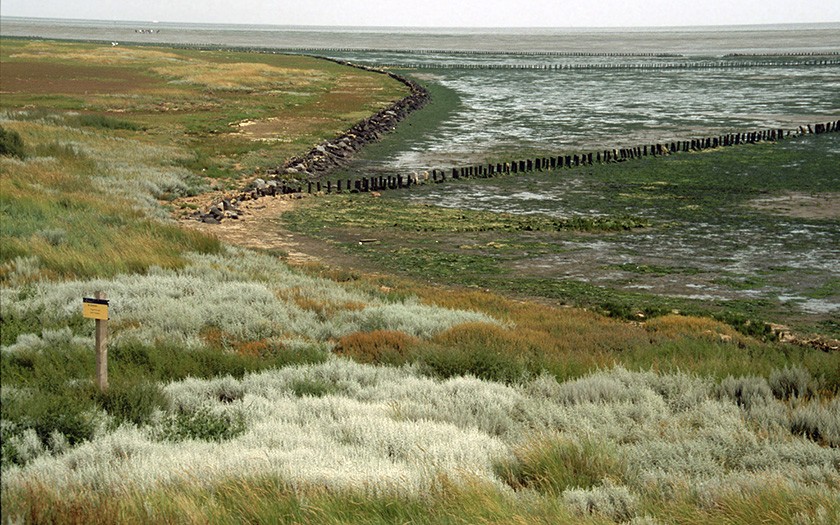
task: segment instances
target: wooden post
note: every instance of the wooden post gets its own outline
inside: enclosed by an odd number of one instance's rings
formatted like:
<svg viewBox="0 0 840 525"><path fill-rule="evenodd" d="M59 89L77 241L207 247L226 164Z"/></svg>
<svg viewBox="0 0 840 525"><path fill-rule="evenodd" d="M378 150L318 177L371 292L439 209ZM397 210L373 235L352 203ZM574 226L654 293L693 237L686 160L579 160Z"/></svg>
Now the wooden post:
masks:
<svg viewBox="0 0 840 525"><path fill-rule="evenodd" d="M100 392L107 392L108 386L107 353L108 319L96 319L95 324L95 338L96 360L96 379ZM107 298L106 294L98 290L95 294L95 299L106 300Z"/></svg>

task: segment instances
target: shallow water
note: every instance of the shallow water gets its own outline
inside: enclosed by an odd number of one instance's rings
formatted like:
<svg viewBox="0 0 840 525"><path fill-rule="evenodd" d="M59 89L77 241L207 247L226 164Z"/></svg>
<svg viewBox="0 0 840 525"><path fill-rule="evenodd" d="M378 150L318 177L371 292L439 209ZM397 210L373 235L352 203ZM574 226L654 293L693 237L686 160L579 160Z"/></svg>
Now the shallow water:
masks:
<svg viewBox="0 0 840 525"><path fill-rule="evenodd" d="M651 201L638 197L639 185L629 179L606 182L582 169L555 173L535 173L495 179L479 179L424 186L408 191L394 193L393 197L416 203L428 203L445 207L521 214L538 213L559 217L629 215L651 219L653 227L626 233L592 236L572 236L559 242L552 252L518 258L510 267L518 274L554 279L573 279L618 288L700 300L764 299L789 305L803 314L835 314L840 311L840 296L834 291L823 297L814 297L814 291L838 282L840 274L840 220L828 218L817 219L795 218L751 209L745 204L722 204L705 210L702 197L690 201L697 212L679 210L676 206L683 197L662 195L663 201ZM807 140L781 142L775 146L807 157ZM820 152L833 152L840 143L840 136L833 134L820 137ZM840 188L839 171L822 180L820 185L832 192ZM663 272L635 272L620 265L650 266L667 270ZM805 176L800 172L790 170L791 177ZM618 199L621 194L634 195L624 201ZM656 199L658 191L650 191L645 194Z"/></svg>
<svg viewBox="0 0 840 525"><path fill-rule="evenodd" d="M606 70L563 71L549 70L435 70L433 80L457 92L462 106L435 130L403 151L381 160L385 167L413 170L446 167L456 158L477 163L492 158L500 152L527 151L557 153L628 146L702 136L712 136L736 130L779 128L789 129L802 124L826 121L840 116L840 78L840 67L790 67L727 69L685 69L638 71Z"/></svg>

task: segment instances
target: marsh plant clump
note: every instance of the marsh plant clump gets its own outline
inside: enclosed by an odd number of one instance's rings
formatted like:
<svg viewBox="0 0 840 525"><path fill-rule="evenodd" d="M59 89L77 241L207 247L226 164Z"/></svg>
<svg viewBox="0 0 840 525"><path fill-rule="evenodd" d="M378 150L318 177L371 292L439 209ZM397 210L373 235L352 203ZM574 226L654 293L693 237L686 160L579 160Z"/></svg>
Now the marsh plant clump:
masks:
<svg viewBox="0 0 840 525"><path fill-rule="evenodd" d="M6 130L4 127L0 126L0 155L4 156L13 157L23 160L26 156L25 146L22 138L15 130Z"/></svg>

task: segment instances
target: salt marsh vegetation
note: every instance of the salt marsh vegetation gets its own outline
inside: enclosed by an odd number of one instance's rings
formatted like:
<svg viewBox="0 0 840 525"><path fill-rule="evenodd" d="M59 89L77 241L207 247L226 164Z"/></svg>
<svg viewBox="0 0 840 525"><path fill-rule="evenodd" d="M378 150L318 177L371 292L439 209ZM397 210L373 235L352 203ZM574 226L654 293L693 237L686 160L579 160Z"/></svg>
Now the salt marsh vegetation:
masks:
<svg viewBox="0 0 840 525"><path fill-rule="evenodd" d="M350 199L329 201L334 210L311 208L312 225L350 228L353 242L366 223L386 227L396 211L402 215L393 238L414 234L487 237L459 243L459 256L442 259L434 247L394 253L413 278L317 266L291 266L276 255L226 245L211 236L179 228L169 217L178 199L232 183L231 164L259 165L259 149L236 132L221 138L215 133L239 119L227 104L248 89L295 108L305 90L331 108L341 106L345 120L368 111L400 90L331 63L317 69L312 59L274 57L243 65L244 54L203 55L182 50L102 49L92 45L12 42L0 57L19 71L27 61L55 72L64 67L112 67L136 61L162 77L115 97L17 91L3 100L2 126L19 133L26 155L2 157L0 289L0 441L2 445L2 521L39 523L240 522L381 523L722 523L769 522L827 524L840 521L840 354L760 339L721 321L672 313L628 322L592 311L506 297L481 288L435 286L415 279L430 267L448 276L494 276L494 265L470 253L489 250L509 255L524 246L488 237L525 231L535 235L603 235L651 225L632 217L607 223L585 219L570 222L417 206L394 209ZM102 393L94 387L93 323L80 315L81 298L102 289L111 297L110 388ZM287 130L300 145L344 122L340 119L321 126ZM216 90L205 108L190 106L185 90ZM291 83L297 93L280 93L291 69L316 68ZM243 84L227 85L221 79L242 72L266 73ZM332 95L350 88L375 91L375 97L352 99ZM218 148L233 157L223 161L201 148ZM289 110L304 121L313 115ZM257 117L274 113L263 106Z"/></svg>
<svg viewBox="0 0 840 525"><path fill-rule="evenodd" d="M630 371L618 366L563 383L544 375L510 386L465 376L441 380L422 376L415 367L382 367L332 357L327 362L210 379L189 378L163 386L171 412L205 414L205 419L242 422L242 428L225 439L187 437L174 441L166 431L173 417L158 412L147 425L125 424L99 432L90 440L71 449L39 445L30 431L12 439L14 445L26 450L27 462L4 469L4 515L13 516L22 510L10 496L48 487L67 500L84 499L92 492L101 496L177 490L178 485L211 487L226 480L277 478L302 495L316 487L331 495L352 491L379 497L434 498L442 478L468 487L472 482L518 500L527 508L532 498L560 497L570 514L597 515L618 522L666 514L679 504L670 500L696 501L701 508L710 510L733 496L785 490L817 503L801 516L825 524L839 517L835 491L840 487L840 450L816 442L790 423L806 407L821 406L818 399L800 399L795 406L769 395L749 408L740 406L711 380L689 375ZM331 384L333 391L319 395L295 393L301 382ZM836 422L839 415L836 401L823 407Z"/></svg>

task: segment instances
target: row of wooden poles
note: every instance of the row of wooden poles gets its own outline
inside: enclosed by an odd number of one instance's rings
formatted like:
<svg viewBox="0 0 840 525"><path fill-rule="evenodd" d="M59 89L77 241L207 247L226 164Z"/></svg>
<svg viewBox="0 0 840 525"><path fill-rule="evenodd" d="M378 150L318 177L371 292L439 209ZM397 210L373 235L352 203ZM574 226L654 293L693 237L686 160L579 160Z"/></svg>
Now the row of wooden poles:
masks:
<svg viewBox="0 0 840 525"><path fill-rule="evenodd" d="M686 57L681 53L633 52L593 52L571 51L522 51L488 50L457 50L435 49L383 49L379 48L323 47L287 47L283 48L261 48L280 52L331 53L377 53L423 55L472 55L495 56L551 56L574 57L641 57L664 58L675 58ZM831 56L840 55L840 51L813 51L811 52L760 53L731 53L722 56L727 57L768 57L772 56L789 57Z"/></svg>
<svg viewBox="0 0 840 525"><path fill-rule="evenodd" d="M391 49L369 48L331 48L309 47L296 47L294 48L280 48L276 50L286 52L327 53L377 53L423 55L478 55L525 56L553 56L576 57L652 57L671 58L682 57L685 55L672 53L635 53L631 52L623 53L601 52L532 51L468 50L420 49Z"/></svg>
<svg viewBox="0 0 840 525"><path fill-rule="evenodd" d="M840 55L840 51L813 51L811 52L793 52L775 53L777 52L769 53L730 53L723 56L725 57L759 57L782 56L786 57L795 56L827 56Z"/></svg>
<svg viewBox="0 0 840 525"><path fill-rule="evenodd" d="M434 63L390 64L379 66L394 69L471 69L530 70L575 70L606 69L610 70L621 69L646 70L651 69L706 69L729 68L776 67L803 66L840 66L840 60L826 60L788 61L770 61L764 62L746 61L716 61L652 63L616 63L556 64L492 64Z"/></svg>
<svg viewBox="0 0 840 525"><path fill-rule="evenodd" d="M699 151L707 149L770 141L777 141L793 135L818 134L840 131L840 120L832 122L803 126L795 130L771 129L767 130L725 134L719 136L604 150L595 152L543 157L500 163L495 163L426 171L421 174L395 175L385 175L322 181L292 182L278 181L278 185L265 188L259 192L265 195L304 193L335 193L350 192L354 193L406 188L431 183L441 183L449 179L485 178L537 171L553 170L597 164L621 162L648 156L661 156L680 152Z"/></svg>

